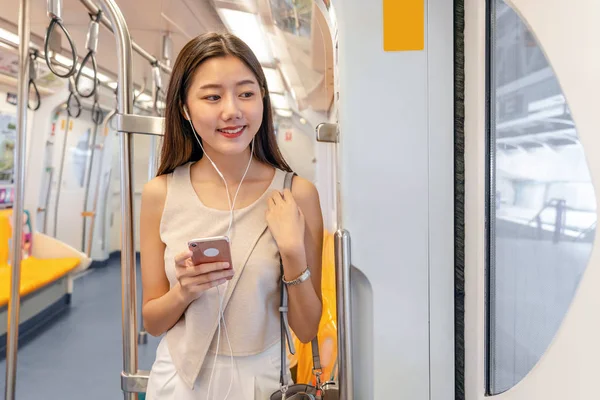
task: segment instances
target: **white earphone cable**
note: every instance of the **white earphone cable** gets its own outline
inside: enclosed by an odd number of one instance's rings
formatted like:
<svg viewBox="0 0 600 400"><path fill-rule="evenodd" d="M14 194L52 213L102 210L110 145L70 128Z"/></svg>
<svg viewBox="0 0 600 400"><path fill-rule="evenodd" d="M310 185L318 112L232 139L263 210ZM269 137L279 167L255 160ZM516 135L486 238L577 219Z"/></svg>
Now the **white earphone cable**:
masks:
<svg viewBox="0 0 600 400"><path fill-rule="evenodd" d="M216 171L223 181L225 185L230 211L230 220L226 236L230 237L231 228L233 224L235 203L243 182L248 172L252 162L254 150L254 136L252 140L250 159L234 196L233 203L231 200L227 183L223 175L203 147L186 108L183 108L187 117L195 137L202 150ZM224 300L224 294L221 298L221 293L218 286L216 288L218 293L219 303L219 319L217 335L217 348L214 359L213 366L209 380L209 384L208 388L207 397L210 396L210 392L217 359L218 352L220 348L221 320L223 323L224 329L230 352L230 361L231 367L230 384L224 400L227 400L233 385L233 353L227 330L222 304Z"/></svg>

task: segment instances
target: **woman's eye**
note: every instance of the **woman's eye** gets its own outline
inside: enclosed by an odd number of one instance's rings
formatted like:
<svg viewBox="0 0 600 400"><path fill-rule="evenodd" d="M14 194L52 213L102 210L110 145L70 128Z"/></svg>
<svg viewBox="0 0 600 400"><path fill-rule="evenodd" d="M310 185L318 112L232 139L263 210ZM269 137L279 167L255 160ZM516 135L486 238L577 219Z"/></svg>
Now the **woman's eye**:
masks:
<svg viewBox="0 0 600 400"><path fill-rule="evenodd" d="M212 95L210 96L206 96L205 99L211 101L216 101L220 99L220 96L216 95Z"/></svg>
<svg viewBox="0 0 600 400"><path fill-rule="evenodd" d="M241 95L244 98L249 98L253 96L255 94L252 92L246 92Z"/></svg>

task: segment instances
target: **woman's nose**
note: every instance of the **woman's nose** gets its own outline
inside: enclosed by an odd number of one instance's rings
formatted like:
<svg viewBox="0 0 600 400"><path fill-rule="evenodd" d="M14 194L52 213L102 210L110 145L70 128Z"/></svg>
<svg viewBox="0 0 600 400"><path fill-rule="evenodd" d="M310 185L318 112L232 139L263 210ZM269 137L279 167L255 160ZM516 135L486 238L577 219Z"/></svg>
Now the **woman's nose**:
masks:
<svg viewBox="0 0 600 400"><path fill-rule="evenodd" d="M242 113L237 100L235 96L230 96L222 103L224 104L223 113L223 120L238 119L242 117Z"/></svg>

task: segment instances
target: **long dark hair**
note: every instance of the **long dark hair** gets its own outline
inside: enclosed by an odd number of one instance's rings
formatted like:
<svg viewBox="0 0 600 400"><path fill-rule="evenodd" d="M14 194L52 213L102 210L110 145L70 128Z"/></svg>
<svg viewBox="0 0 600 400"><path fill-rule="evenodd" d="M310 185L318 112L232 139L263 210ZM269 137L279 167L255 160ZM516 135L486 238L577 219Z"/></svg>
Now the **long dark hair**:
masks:
<svg viewBox="0 0 600 400"><path fill-rule="evenodd" d="M285 171L291 172L291 168L284 159L277 144L272 119L272 109L266 79L260 63L248 45L234 35L227 33L207 33L194 38L183 47L174 64L166 97L165 122L165 129L161 153L160 165L158 169L157 175L172 173L177 167L192 161L200 160L203 155L202 148L198 145L188 121L183 117L182 112L195 70L206 60L214 57L235 56L245 63L254 73L263 92L263 110L262 123L255 137L253 154L260 161Z"/></svg>

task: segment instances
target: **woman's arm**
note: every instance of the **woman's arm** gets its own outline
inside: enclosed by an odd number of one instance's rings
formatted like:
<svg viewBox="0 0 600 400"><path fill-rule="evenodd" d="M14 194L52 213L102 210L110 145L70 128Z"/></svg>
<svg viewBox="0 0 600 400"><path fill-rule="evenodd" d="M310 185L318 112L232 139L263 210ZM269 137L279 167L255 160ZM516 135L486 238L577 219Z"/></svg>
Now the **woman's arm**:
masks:
<svg viewBox="0 0 600 400"><path fill-rule="evenodd" d="M154 336L159 336L176 324L189 304L181 293L180 286L176 285L170 291L170 285L165 272L164 257L165 245L160 238L160 223L165 202L167 188L165 176L159 176L146 184L142 193L140 223L141 269L142 273L143 301L142 313L145 327L148 333Z"/></svg>
<svg viewBox="0 0 600 400"><path fill-rule="evenodd" d="M290 326L298 338L305 343L310 342L317 334L322 311L321 284L321 269L323 234L323 222L318 193L313 184L305 179L295 176L291 193L286 188L283 197L275 192L273 202L270 206L270 214L280 205L279 219L271 217L272 232L276 233L276 238L282 259L285 280L290 281L300 276L308 266L311 273L311 278L298 285L288 286L289 301L288 305L289 309L288 315Z"/></svg>

